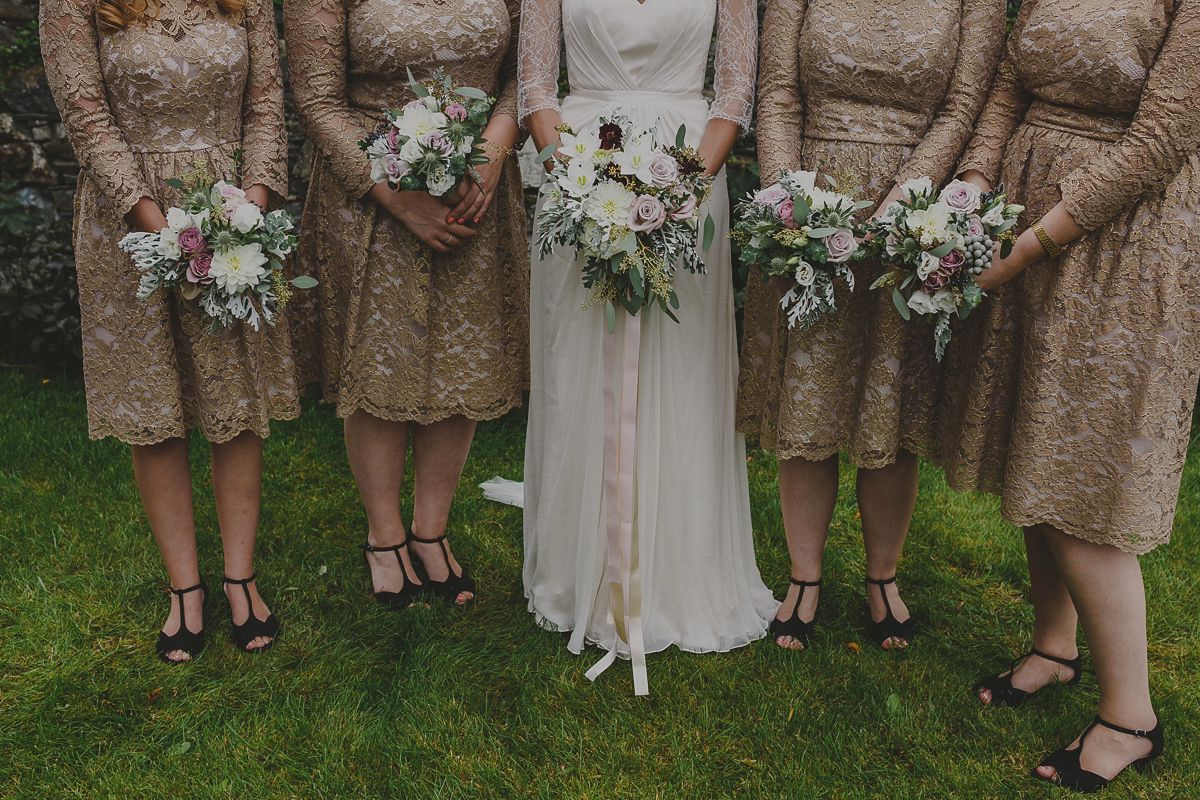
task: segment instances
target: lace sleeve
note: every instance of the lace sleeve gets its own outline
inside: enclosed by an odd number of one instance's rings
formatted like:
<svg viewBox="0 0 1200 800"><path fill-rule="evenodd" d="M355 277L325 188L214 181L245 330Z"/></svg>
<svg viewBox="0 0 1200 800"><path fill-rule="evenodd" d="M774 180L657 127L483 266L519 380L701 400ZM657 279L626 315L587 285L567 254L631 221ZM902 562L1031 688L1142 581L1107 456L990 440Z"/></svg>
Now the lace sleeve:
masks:
<svg viewBox="0 0 1200 800"><path fill-rule="evenodd" d="M558 110L558 81L562 31L561 0L523 0L521 10L520 40L518 60L518 118L523 126L529 116L540 110Z"/></svg>
<svg viewBox="0 0 1200 800"><path fill-rule="evenodd" d="M1001 164L1009 138L1020 124L1033 98L1023 86L1016 70L1016 47L1028 18L1037 4L1036 0L1025 0L1008 39L1007 51L998 69L983 109L976 124L974 133L958 165L958 172L974 169L984 174L988 181L994 183L998 180Z"/></svg>
<svg viewBox="0 0 1200 800"><path fill-rule="evenodd" d="M243 185L263 184L283 199L287 197L287 151L278 35L273 4L270 0L252 0L245 21L249 46L249 75L243 101L243 146L245 157L242 178Z"/></svg>
<svg viewBox="0 0 1200 800"><path fill-rule="evenodd" d="M715 97L710 110L709 119L724 119L737 123L745 133L750 127L754 105L754 84L756 67L758 20L756 0L719 0L716 39L714 86Z"/></svg>
<svg viewBox="0 0 1200 800"><path fill-rule="evenodd" d="M508 49L501 63L495 93L498 100L493 108L493 114L505 114L517 120L517 59L520 37L521 0L506 0L510 21L510 40Z"/></svg>
<svg viewBox="0 0 1200 800"><path fill-rule="evenodd" d="M798 57L800 34L806 11L806 0L768 0L764 20L761 50L759 115L757 129L761 181L764 186L772 184L781 170L799 169L805 109L799 86L799 64Z"/></svg>
<svg viewBox="0 0 1200 800"><path fill-rule="evenodd" d="M984 104L1003 49L1006 5L1005 0L966 0L964 4L957 60L946 96L937 116L921 141L899 172L896 178L897 184L923 176L929 176L938 184L943 182L954 166L972 132L972 127Z"/></svg>
<svg viewBox="0 0 1200 800"><path fill-rule="evenodd" d="M361 117L348 106L346 87L346 3L342 0L285 0L284 20L285 36L289 57L289 75L298 115L306 132L348 194L359 198L373 188L368 161L356 143L371 132L364 127Z"/></svg>
<svg viewBox="0 0 1200 800"><path fill-rule="evenodd" d="M1190 157L1200 149L1200 73L1196 65L1200 42L1200 0L1180 0L1168 32L1141 96L1138 110L1129 129L1120 140L1102 149L1087 162L1068 175L1060 184L1065 207L1079 226L1091 231L1129 207L1147 193L1162 191Z"/></svg>
<svg viewBox="0 0 1200 800"><path fill-rule="evenodd" d="M144 175L110 109L99 59L98 37L91 0L42 0L40 8L40 40L47 79L80 165L95 181L98 187L113 204L118 215L125 216L141 198L153 196Z"/></svg>

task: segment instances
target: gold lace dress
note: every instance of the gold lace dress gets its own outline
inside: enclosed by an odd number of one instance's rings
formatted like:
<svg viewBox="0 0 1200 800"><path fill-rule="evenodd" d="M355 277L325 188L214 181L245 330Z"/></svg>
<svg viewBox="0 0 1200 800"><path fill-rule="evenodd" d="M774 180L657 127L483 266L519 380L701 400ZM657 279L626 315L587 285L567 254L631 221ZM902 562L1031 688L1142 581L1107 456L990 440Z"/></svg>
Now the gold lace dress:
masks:
<svg viewBox="0 0 1200 800"><path fill-rule="evenodd" d="M94 0L42 0L40 16L41 42L47 77L81 166L75 201L75 250L82 317L84 367L90 436L115 436L128 443L146 445L183 435L197 425L210 441L220 443L248 430L266 437L271 419L297 417L299 408L286 320L256 331L242 324L215 335L206 334L208 320L196 304L161 290L143 301L136 297L140 274L117 243L129 230L123 219L142 196L154 199L165 211L179 196L166 182L201 163L217 175L227 175L237 146L246 151L242 185L261 184L286 197L286 156L281 75L273 7L269 0L249 0L243 20L224 17L212 4L195 0L164 0L155 20L114 32L97 29Z"/></svg>
<svg viewBox="0 0 1200 800"><path fill-rule="evenodd" d="M1141 554L1168 540L1172 525L1200 370L1200 73L1200 0L1026 0L977 130L960 166L1004 182L1015 201L1028 205L1020 228L1037 220L1062 199L1075 222L1088 231L1059 257L1036 263L994 295L962 325L948 350L944 422L938 446L952 486L1001 494L1005 519L1020 527L1045 522L1083 539Z"/></svg>
<svg viewBox="0 0 1200 800"><path fill-rule="evenodd" d="M926 174L936 182L947 177L966 143L1001 54L1005 3L997 0L772 0L767 5L761 52L758 140L762 185L777 181L779 169L806 169L854 179L838 188L878 204L895 183ZM931 326L921 321L906 322L896 313L889 292L867 290L883 268L871 262L856 267L856 292L838 291L838 310L806 331L789 330L779 302L782 293L774 282L763 284L757 272L751 274L747 294L738 405L739 428L759 434L761 444L782 459L798 457L817 461L844 450L857 467L876 468L892 463L900 449L922 454L932 451L940 371L934 358Z"/></svg>
<svg viewBox="0 0 1200 800"><path fill-rule="evenodd" d="M514 0L287 0L284 14L290 78L300 118L315 147L312 178L304 210L299 258L319 282L321 380L325 396L343 417L360 408L378 418L427 424L458 414L477 420L496 418L519 404L528 380L528 253L519 169L515 155L509 157L490 207L478 227L479 235L448 254L434 252L365 194L373 187L367 160L357 143L384 122L383 107L399 107L413 99L405 69L424 81L441 68L458 83L481 89L498 99L492 113L516 116L515 58L519 4Z"/></svg>

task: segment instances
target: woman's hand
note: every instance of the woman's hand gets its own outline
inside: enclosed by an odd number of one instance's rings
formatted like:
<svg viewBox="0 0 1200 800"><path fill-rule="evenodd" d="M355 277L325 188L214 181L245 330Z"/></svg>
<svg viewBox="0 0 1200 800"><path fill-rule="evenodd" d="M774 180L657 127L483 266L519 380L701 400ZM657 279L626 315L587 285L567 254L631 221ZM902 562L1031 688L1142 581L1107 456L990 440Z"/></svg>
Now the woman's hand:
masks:
<svg viewBox="0 0 1200 800"><path fill-rule="evenodd" d="M526 121L527 128L539 153L543 151L548 145L559 141L559 133L557 128L563 124L560 114L554 109L545 109L531 114ZM547 174L553 169L555 159L549 158L542 163Z"/></svg>
<svg viewBox="0 0 1200 800"><path fill-rule="evenodd" d="M992 187L990 182L981 171L973 169L967 169L960 176L960 180L970 183L978 187L984 192L990 191Z"/></svg>
<svg viewBox="0 0 1200 800"><path fill-rule="evenodd" d="M167 227L167 221L162 211L156 202L150 198L144 196L139 199L135 205L125 216L125 221L134 232L150 232L155 233Z"/></svg>
<svg viewBox="0 0 1200 800"><path fill-rule="evenodd" d="M270 191L264 184L254 184L244 190L248 201L259 207L261 210L266 211L270 198Z"/></svg>
<svg viewBox="0 0 1200 800"><path fill-rule="evenodd" d="M504 163L519 134L516 120L506 114L498 114L492 118L483 132L485 154L489 161L475 168L482 181L478 181L468 172L452 195L442 201L451 208L447 219L447 223L478 224L489 207L503 171Z"/></svg>
<svg viewBox="0 0 1200 800"><path fill-rule="evenodd" d="M899 200L903 197L899 184L894 184L890 192L877 207L872 214L871 219L875 219L883 215L890 204Z"/></svg>
<svg viewBox="0 0 1200 800"><path fill-rule="evenodd" d="M1048 253L1031 227L1020 234L1007 258L999 258L999 242L994 249L992 266L976 277L976 282L986 291L1002 286L1028 267L1046 258ZM1085 234L1085 230L1076 224L1063 202L1059 201L1040 221L1044 231L1055 244L1064 247Z"/></svg>
<svg viewBox="0 0 1200 800"><path fill-rule="evenodd" d="M367 194L407 228L424 244L437 252L448 253L463 242L478 235L475 229L447 221L445 206L440 200L423 191L394 191L384 182L375 185Z"/></svg>
<svg viewBox="0 0 1200 800"><path fill-rule="evenodd" d="M709 120L706 126L698 149L704 164L705 175L716 175L725 164L740 132L740 126L735 122L719 118L714 118Z"/></svg>

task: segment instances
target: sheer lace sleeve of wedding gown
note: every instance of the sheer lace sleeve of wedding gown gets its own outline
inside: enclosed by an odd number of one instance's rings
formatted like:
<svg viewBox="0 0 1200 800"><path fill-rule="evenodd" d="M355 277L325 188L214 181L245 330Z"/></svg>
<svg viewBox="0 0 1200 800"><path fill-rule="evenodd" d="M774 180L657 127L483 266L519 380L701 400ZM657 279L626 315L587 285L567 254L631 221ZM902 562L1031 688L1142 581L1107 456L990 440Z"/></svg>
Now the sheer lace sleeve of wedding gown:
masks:
<svg viewBox="0 0 1200 800"><path fill-rule="evenodd" d="M673 646L693 652L726 651L762 637L777 605L760 578L754 558L743 438L734 431L734 410L737 364L726 186L722 170L707 208L718 228L714 244L706 254L707 275L678 274L679 324L652 308L643 312L636 425L635 524L641 586L640 611L647 653ZM538 110L559 109L564 122L579 130L618 110L647 126L657 124L670 139L685 124L688 144L697 145L709 119L722 118L747 126L752 108L757 22L753 0L524 0L520 51L518 112L523 120ZM571 632L568 648L577 653L589 642L626 655L629 647L618 641L609 604L605 530L603 377L602 338L608 335L601 306L583 310L586 293L574 260L556 253L540 261L535 251L531 274L532 381L524 481L525 590L530 609L544 627ZM709 106L702 93L713 28L717 31L715 101ZM560 42L564 40L571 91L560 105L557 99ZM623 343L624 318L615 332L617 352Z"/></svg>

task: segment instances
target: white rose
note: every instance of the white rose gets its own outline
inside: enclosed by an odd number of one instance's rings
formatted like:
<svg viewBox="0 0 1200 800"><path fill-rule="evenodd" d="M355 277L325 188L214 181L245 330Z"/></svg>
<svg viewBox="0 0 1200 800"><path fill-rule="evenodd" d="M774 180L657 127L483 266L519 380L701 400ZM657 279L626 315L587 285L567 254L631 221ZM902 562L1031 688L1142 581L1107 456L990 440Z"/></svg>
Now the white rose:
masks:
<svg viewBox="0 0 1200 800"><path fill-rule="evenodd" d="M193 226L191 215L186 212L182 209L177 207L168 208L166 215L167 225L169 229L177 233Z"/></svg>
<svg viewBox="0 0 1200 800"><path fill-rule="evenodd" d="M930 177L921 177L904 182L900 188L903 196L916 196L933 192L933 185Z"/></svg>
<svg viewBox="0 0 1200 800"><path fill-rule="evenodd" d="M983 224L989 227L996 227L1004 223L1003 210L1003 206L998 204L981 216L981 220Z"/></svg>
<svg viewBox="0 0 1200 800"><path fill-rule="evenodd" d="M246 203L236 207L234 210L230 220L231 227L244 234L248 233L254 229L260 222L262 217L260 209L256 206L250 203Z"/></svg>
<svg viewBox="0 0 1200 800"><path fill-rule="evenodd" d="M398 155L400 159L410 164L410 165L423 159L423 151L418 141L414 138L409 140L402 145Z"/></svg>
<svg viewBox="0 0 1200 800"><path fill-rule="evenodd" d="M164 229L159 233L159 237L156 248L156 252L165 258L173 260L178 259L182 257L182 249L179 244L179 232L168 227Z"/></svg>
<svg viewBox="0 0 1200 800"><path fill-rule="evenodd" d="M437 99L431 95L428 95L423 98L423 102L426 108L431 112L439 112L439 105Z"/></svg>
<svg viewBox="0 0 1200 800"><path fill-rule="evenodd" d="M428 183L429 187L429 193L435 196L442 196L456 185L456 178L444 169L438 168L429 177Z"/></svg>
<svg viewBox="0 0 1200 800"><path fill-rule="evenodd" d="M930 315L942 312L953 312L957 308L953 292L949 289L940 289L931 296L922 289L917 289L912 295L907 303L908 307L919 314Z"/></svg>
<svg viewBox="0 0 1200 800"><path fill-rule="evenodd" d="M807 262L802 259L795 269L794 276L795 280L799 285L807 287L812 285L815 278L815 269Z"/></svg>

